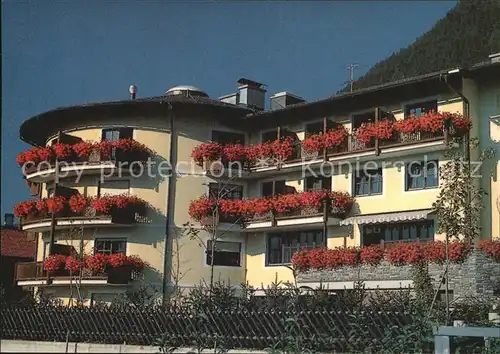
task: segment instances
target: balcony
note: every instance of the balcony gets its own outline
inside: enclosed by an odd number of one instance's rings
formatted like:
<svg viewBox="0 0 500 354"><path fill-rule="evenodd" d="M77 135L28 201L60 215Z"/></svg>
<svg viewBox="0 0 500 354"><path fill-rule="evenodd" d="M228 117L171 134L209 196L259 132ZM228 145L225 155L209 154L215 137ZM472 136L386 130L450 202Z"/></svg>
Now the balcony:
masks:
<svg viewBox="0 0 500 354"><path fill-rule="evenodd" d="M89 272L83 272L81 278L79 273L71 273L65 269L51 273L47 272L44 268L43 262L25 262L16 264L15 273L15 280L18 286L32 286L55 285L67 285L71 283L76 284L76 282L82 285L128 285L135 277L134 271L130 268L124 267L111 269L96 275Z"/></svg>
<svg viewBox="0 0 500 354"><path fill-rule="evenodd" d="M19 154L17 158L18 165L22 167L25 177L29 182L40 183L53 180L56 172L55 165L56 159L59 163L59 178L68 178L83 174L87 175L104 173L109 176L114 172L128 173L139 165L132 162L143 162L148 160L152 156L152 152L145 146L131 139L120 139L116 141L103 141L99 143L81 142L71 144L63 143L57 143L50 147L34 148Z"/></svg>
<svg viewBox="0 0 500 354"><path fill-rule="evenodd" d="M301 193L279 195L274 197L239 200L219 200L217 211L215 200L203 197L190 203L189 215L205 227L213 228L217 227L225 229L237 227L246 231L252 231L279 228L294 228L329 225L335 225L349 214L355 200L346 193L327 191L309 191Z"/></svg>
<svg viewBox="0 0 500 354"><path fill-rule="evenodd" d="M50 230L52 223L52 212L54 212L55 222L55 230L67 229L73 227L126 227L145 220L146 206L146 202L134 196L125 195L90 198L84 197L80 195L75 195L68 198L60 196L38 200L31 200L17 204L14 208L15 215L21 218L20 226L23 231L41 232Z"/></svg>
<svg viewBox="0 0 500 354"><path fill-rule="evenodd" d="M223 145L216 143L205 143L196 147L192 154L195 161L204 168L207 174L218 175L223 167L225 172L235 175L231 168L238 169L242 172L238 177L249 178L260 178L269 173L274 174L280 171L285 173L301 169L304 164L318 164L328 161L353 161L373 158L380 155L389 158L413 152L426 153L442 150L446 148L445 142L451 137L463 136L470 128L470 119L457 114L441 113L430 113L425 116L397 121L386 120L374 122L365 122L350 134L342 124L324 134L313 134L302 140L289 136L273 142L245 146L237 144Z"/></svg>

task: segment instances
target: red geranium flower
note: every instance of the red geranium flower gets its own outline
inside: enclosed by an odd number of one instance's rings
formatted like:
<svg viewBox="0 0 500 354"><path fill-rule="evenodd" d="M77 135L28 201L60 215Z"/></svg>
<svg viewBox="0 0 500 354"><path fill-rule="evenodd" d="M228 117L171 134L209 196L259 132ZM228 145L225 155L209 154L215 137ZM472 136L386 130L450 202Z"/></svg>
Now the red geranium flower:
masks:
<svg viewBox="0 0 500 354"><path fill-rule="evenodd" d="M55 255L51 255L46 258L43 264L44 270L50 273L58 271L62 269L65 264L66 260L66 258L64 255L56 254Z"/></svg>

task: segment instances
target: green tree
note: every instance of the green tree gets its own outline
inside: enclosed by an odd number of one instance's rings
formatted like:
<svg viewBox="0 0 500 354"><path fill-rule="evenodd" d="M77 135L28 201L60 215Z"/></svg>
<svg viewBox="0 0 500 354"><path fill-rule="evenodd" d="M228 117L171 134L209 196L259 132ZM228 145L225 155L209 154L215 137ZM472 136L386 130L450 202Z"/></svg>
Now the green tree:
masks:
<svg viewBox="0 0 500 354"><path fill-rule="evenodd" d="M442 186L438 195L437 200L433 203L433 207L436 211L438 223L437 231L446 235L447 239L463 237L466 240L471 241L480 236L481 228L481 212L483 208L483 201L485 193L479 186L481 175L480 173L481 169L477 170L478 164L482 164L484 160L493 157L494 151L490 149L480 152L477 161L469 161L461 143L453 142L445 155L449 160L445 165L440 168L440 178ZM475 151L479 146L479 140L475 138L469 140L470 149Z"/></svg>
<svg viewBox="0 0 500 354"><path fill-rule="evenodd" d="M377 63L363 76L354 83L355 90L419 75L459 66L467 66L487 59L490 54L500 52L500 0L482 0L480 1L461 1L443 18L436 23L433 28L415 40L415 42L384 60ZM350 87L346 87L343 91L347 92Z"/></svg>

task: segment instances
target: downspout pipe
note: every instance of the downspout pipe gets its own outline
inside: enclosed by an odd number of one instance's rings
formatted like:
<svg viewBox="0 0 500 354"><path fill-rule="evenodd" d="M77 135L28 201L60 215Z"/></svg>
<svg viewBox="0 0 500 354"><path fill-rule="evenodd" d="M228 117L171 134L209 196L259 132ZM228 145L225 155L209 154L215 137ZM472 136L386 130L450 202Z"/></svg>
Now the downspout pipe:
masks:
<svg viewBox="0 0 500 354"><path fill-rule="evenodd" d="M171 103L167 103L167 119L169 119L170 140L169 159L169 163L171 170L167 178L168 184L166 208L166 213L164 245L164 261L162 294L163 296L163 303L166 303L169 298L169 290L171 279L172 253L173 229L173 209L175 198L175 184L176 180L175 171L175 167L177 157L176 144L175 117Z"/></svg>
<svg viewBox="0 0 500 354"><path fill-rule="evenodd" d="M464 94L451 85L448 79L449 75L445 73L441 78L450 91L459 96L463 100L464 106L464 116L470 117L470 102ZM470 132L466 132L464 139L464 155L467 162L469 174L471 169L470 146ZM472 197L471 192L472 191L468 190L467 195L467 204L470 208ZM469 213L469 222L471 221Z"/></svg>

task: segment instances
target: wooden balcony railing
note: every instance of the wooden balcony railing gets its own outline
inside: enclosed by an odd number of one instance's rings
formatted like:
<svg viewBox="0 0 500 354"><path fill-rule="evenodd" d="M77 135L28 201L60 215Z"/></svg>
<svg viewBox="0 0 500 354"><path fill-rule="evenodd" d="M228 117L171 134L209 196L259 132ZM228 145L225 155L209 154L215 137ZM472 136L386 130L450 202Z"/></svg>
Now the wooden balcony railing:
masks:
<svg viewBox="0 0 500 354"><path fill-rule="evenodd" d="M81 277L79 273L70 274L70 272L66 270L61 270L55 273L48 274L43 267L43 262L24 262L16 264L15 273L15 278L16 282L23 281L35 281L68 280L72 279L74 282L78 279L87 280L105 280L110 284L126 284L135 279L135 274L131 269L123 267L121 268L111 268L105 273L97 275L93 275L84 270Z"/></svg>
<svg viewBox="0 0 500 354"><path fill-rule="evenodd" d="M131 224L138 221L138 216L134 208L127 208L115 210L112 211L108 214L96 211L96 209L92 207L88 207L82 212L74 212L70 210L69 206L65 206L65 208L56 214L56 220L85 220L90 218L93 219L111 219L113 223L122 224ZM31 214L24 218L21 218L20 223L21 226L25 226L31 224L44 221L51 219L51 214L45 214L41 215L37 214Z"/></svg>
<svg viewBox="0 0 500 354"><path fill-rule="evenodd" d="M256 222L267 222L271 221L273 225L276 225L278 220L288 220L304 218L315 217L324 217L325 221L329 217L343 217L343 212L327 208L323 206L316 208L300 208L290 211L281 213L273 212L271 211L265 214L256 214L252 217L245 220L247 223Z"/></svg>
<svg viewBox="0 0 500 354"><path fill-rule="evenodd" d="M328 148L326 152L322 151L318 151L308 152L304 150L300 141L297 140L294 152L290 157L286 159L286 163L291 163L303 160L311 160L320 159L324 157L333 157L338 155L342 155L359 152L373 150L376 146L375 140L369 143L365 143L358 140L355 135L350 134L343 144L332 148ZM378 145L380 147L394 147L418 143L422 142L439 140L444 138L444 134L441 131L437 133L419 132L405 134L407 133L395 133L392 139L386 140L379 140Z"/></svg>
<svg viewBox="0 0 500 354"><path fill-rule="evenodd" d="M15 269L15 280L18 281L43 280L47 280L47 273L43 267L43 262L23 262L21 263L17 263Z"/></svg>
<svg viewBox="0 0 500 354"><path fill-rule="evenodd" d="M85 165L90 164L94 165L99 163L112 162L116 164L123 163L127 163L129 164L135 161L144 161L151 156L151 152L140 150L125 151L119 148L112 148L110 154L105 154L97 148L93 148L87 156L78 157L75 153L59 161L63 164ZM53 159L48 163L44 163L37 165L32 165L26 166L24 173L27 175L55 167L55 160Z"/></svg>

